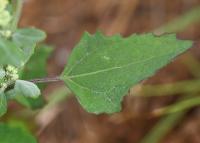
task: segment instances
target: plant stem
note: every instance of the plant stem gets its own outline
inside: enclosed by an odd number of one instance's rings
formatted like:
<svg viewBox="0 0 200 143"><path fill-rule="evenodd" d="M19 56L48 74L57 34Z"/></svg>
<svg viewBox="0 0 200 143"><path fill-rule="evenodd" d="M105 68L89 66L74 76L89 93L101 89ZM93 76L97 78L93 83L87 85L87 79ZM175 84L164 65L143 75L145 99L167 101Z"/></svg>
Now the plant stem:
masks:
<svg viewBox="0 0 200 143"><path fill-rule="evenodd" d="M56 82L63 81L58 77L48 77L46 78L41 78L29 80L30 82L37 83L43 83Z"/></svg>
<svg viewBox="0 0 200 143"><path fill-rule="evenodd" d="M15 31L18 25L18 23L20 19L22 9L23 5L23 0L17 0L13 2L13 6L15 10L14 9L13 20L11 26L11 30L14 31Z"/></svg>

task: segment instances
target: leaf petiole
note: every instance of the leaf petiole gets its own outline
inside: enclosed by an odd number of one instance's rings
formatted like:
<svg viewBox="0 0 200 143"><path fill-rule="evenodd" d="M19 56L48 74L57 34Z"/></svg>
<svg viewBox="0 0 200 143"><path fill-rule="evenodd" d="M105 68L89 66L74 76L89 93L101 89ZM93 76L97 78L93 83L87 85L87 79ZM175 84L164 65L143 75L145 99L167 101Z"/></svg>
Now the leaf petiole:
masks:
<svg viewBox="0 0 200 143"><path fill-rule="evenodd" d="M59 78L61 77L47 77L45 78L40 78L29 80L30 82L37 83L45 83L54 82L58 82L63 81Z"/></svg>

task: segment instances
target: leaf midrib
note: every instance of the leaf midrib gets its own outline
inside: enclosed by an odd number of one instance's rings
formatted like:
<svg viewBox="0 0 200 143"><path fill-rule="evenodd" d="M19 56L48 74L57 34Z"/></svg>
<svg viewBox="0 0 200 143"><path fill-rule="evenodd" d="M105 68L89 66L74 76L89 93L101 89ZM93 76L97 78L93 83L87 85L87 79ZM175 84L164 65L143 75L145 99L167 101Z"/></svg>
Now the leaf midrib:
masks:
<svg viewBox="0 0 200 143"><path fill-rule="evenodd" d="M63 75L62 78L65 79L71 79L81 77L89 76L101 73L110 71L118 69L121 69L131 65L140 64L151 60L156 58L161 57L167 56L173 53L174 52L169 52L171 53L161 55L159 56L153 56L147 59L134 62L129 63L121 66L111 67L112 68L102 69L97 71L86 73L74 75L70 75L72 76L66 75L67 76Z"/></svg>

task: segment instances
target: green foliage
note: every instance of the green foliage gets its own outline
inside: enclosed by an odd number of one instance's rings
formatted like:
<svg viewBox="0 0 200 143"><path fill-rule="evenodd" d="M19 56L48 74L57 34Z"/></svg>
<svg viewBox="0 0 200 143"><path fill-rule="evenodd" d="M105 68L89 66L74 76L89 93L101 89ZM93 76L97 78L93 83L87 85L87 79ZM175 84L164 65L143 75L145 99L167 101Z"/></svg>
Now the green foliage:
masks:
<svg viewBox="0 0 200 143"><path fill-rule="evenodd" d="M0 6L0 12L4 10L8 4L8 1L6 0L0 0L1 5Z"/></svg>
<svg viewBox="0 0 200 143"><path fill-rule="evenodd" d="M20 75L20 78L23 79L27 79L42 78L47 76L47 60L52 52L52 50L53 48L44 44L40 45L38 45L33 56L32 56L28 62L25 66L23 70ZM43 86L45 84L43 84L39 86L41 87L39 88L45 87Z"/></svg>
<svg viewBox="0 0 200 143"><path fill-rule="evenodd" d="M14 98L16 100L20 103L25 106L33 109L37 108L42 107L42 106L44 103L44 101L42 97L38 95L42 94L40 93L40 89L35 84L31 82L21 80L17 80L15 84L14 89L7 92L6 95L12 99Z"/></svg>
<svg viewBox="0 0 200 143"><path fill-rule="evenodd" d="M7 125L9 124L0 123L0 142L3 143L37 143L36 139L25 129L21 127L17 126Z"/></svg>
<svg viewBox="0 0 200 143"><path fill-rule="evenodd" d="M119 35L114 36L110 37L105 37L102 33L98 32L94 36L85 33L83 37L79 43L74 49L68 61L68 64L61 76L61 79L65 81L68 86L77 96L79 101L86 110L90 112L99 113L105 112L107 113L111 113L120 111L121 107L120 108L121 101L124 95L128 92L129 88L136 84L142 80L151 76L159 69L167 64L178 55L190 48L192 43L189 41L185 41L177 40L174 34L157 37L151 34L137 35L133 35L127 38L123 38Z"/></svg>
<svg viewBox="0 0 200 143"><path fill-rule="evenodd" d="M15 85L13 90L14 90L17 95L19 95L27 97L37 98L40 94L40 90L34 83L22 80L16 80Z"/></svg>
<svg viewBox="0 0 200 143"><path fill-rule="evenodd" d="M41 94L40 93L39 89L37 88L35 84L25 81L18 80L15 85L14 88L15 89L10 90L5 93L8 98L17 100L18 102L27 107L34 109L41 108L44 104L45 102L42 96L37 96ZM43 77L47 76L46 66L46 62L52 50L52 48L48 46L44 45L40 45L36 50L36 52L30 59L27 64L20 73L20 79L27 79L27 80L35 78ZM2 69L0 72L2 76L2 79L5 75L5 71ZM44 88L44 84L43 84L39 86L42 90ZM32 92L32 87L35 92ZM27 87L28 85L28 89Z"/></svg>
<svg viewBox="0 0 200 143"><path fill-rule="evenodd" d="M11 38L7 39L3 37L0 37L0 64L1 70L0 87L2 91L2 92L9 87L10 90L6 91L6 93L1 93L5 95L10 99L14 98L16 96L20 96L16 97L18 101L22 100L24 104L25 98L28 97L36 98L37 97L40 95L40 91L38 87L34 84L30 82L21 80L17 80L18 76L17 71L24 68L25 63L27 63L30 58L34 53L34 49L35 49L37 43L43 40L46 36L44 32L40 30L33 28L26 28L22 29L18 29L12 34ZM1 106L3 112L5 106ZM41 100L39 102L43 101L42 98L37 98ZM16 66L19 69L15 69ZM43 58L42 59L42 60L46 58L47 57ZM3 101L3 96L1 100ZM41 68L42 70L45 68ZM25 96L23 97L19 97L21 96ZM26 104L24 105L27 105L27 101ZM36 65L35 68L37 68ZM3 68L6 67L5 69Z"/></svg>
<svg viewBox="0 0 200 143"><path fill-rule="evenodd" d="M25 66L20 75L20 79L28 80L30 79L46 77L47 76L47 72L46 68L47 64L47 60L52 51L52 48L46 45L42 44L42 45L37 46L36 50L34 54L30 59L26 65ZM36 98L32 98L21 96L17 96L15 99L21 104L32 109L35 109L43 107L44 103L45 105L45 101L43 97L44 96L40 96ZM45 86L45 84L38 84L39 88L42 90Z"/></svg>
<svg viewBox="0 0 200 143"><path fill-rule="evenodd" d="M38 29L32 28L25 28L23 29L17 29L14 34L13 32L12 39L12 41L19 47L22 49L25 55L25 62L24 60L25 64L33 54L37 43L45 39L46 38L46 34L42 31Z"/></svg>
<svg viewBox="0 0 200 143"><path fill-rule="evenodd" d="M123 97L127 92L129 88L136 84L140 81L154 74L159 69L168 63L174 58L189 48L191 45L191 41L185 41L177 40L174 35L168 35L157 37L151 34L137 35L133 35L128 38L123 38L119 35L107 37L99 32L92 36L86 33L83 38L71 54L68 65L61 76L61 79L65 81L68 86L78 97L79 101L88 112L100 113L104 112L109 113L116 112L121 109L120 105ZM10 64L20 67L26 63L33 53L37 42L38 42L45 38L45 34L39 30L31 28L32 29L24 29L18 30L12 35L11 42L7 40L2 40L14 45L16 47L10 46L12 50L16 50L23 54L20 59L20 54L14 54L15 60L12 55L8 52L12 60L2 60L1 65ZM40 92L36 85L26 81L17 80L13 90L6 93L10 97L16 97L16 100L27 106L31 107L32 102L29 103L26 98L29 96L32 97L38 96ZM28 69L31 71L29 72L22 72L21 77L28 78L30 79L29 73L35 74L34 77L38 74L42 76L45 71L44 67L46 58L48 57L48 52L41 51L40 55L35 55L34 60L24 68L24 71ZM0 48L3 50L10 48ZM6 42L4 47L8 45ZM22 95L20 97L15 95Z"/></svg>
<svg viewBox="0 0 200 143"><path fill-rule="evenodd" d="M16 44L8 40L1 38L0 39L0 65L12 65L18 67L20 67L24 65L25 57L23 56L25 56L22 50L18 47L17 46Z"/></svg>
<svg viewBox="0 0 200 143"><path fill-rule="evenodd" d="M79 101L87 111L95 113L111 113L120 111L121 107L120 105L123 98L130 88L139 82L153 75L158 70L167 64L180 54L190 48L192 43L188 41L177 40L174 34L165 35L158 37L151 34L133 35L125 39L119 35L108 37L99 32L94 35L85 33L82 39L74 49L68 61L68 64L60 77L66 84L76 95ZM28 28L18 29L17 24L19 20L22 5L23 1L21 0L11 3L11 1L5 0L0 0L0 116L4 115L7 111L7 100L14 99L26 106L33 109L40 107L44 104L44 100L37 85L30 81L35 78L42 78L47 76L46 67L46 62L51 50L48 46L42 45L37 48L35 54L35 49L38 43L44 40L46 36L45 32L35 28ZM37 143L36 139L22 126L0 123L0 142L3 143ZM163 135L167 133L172 126L182 117L183 113L171 115L161 121L142 142L159 142ZM176 30L178 31L189 25L193 21L197 21L199 17L199 7L196 10L174 22L176 26L170 24L155 31L160 34ZM176 104L157 110L156 114L168 113L172 113L193 107L199 104L199 97L195 97L190 99L180 101ZM65 89L59 90L55 92L57 96L53 95L50 99L51 100L44 110L65 99L66 95L69 91ZM189 87L182 89L183 84L176 84L176 93L178 86L181 91L189 91L194 90L194 86ZM45 85L39 85L42 90ZM167 84L164 89L169 89ZM177 28L177 23L181 24ZM160 96L160 91L156 93Z"/></svg>
<svg viewBox="0 0 200 143"><path fill-rule="evenodd" d="M6 11L8 10L6 9L8 5L8 0L0 0L0 28L3 27L3 28L7 26L8 25L12 18L9 12L10 11Z"/></svg>
<svg viewBox="0 0 200 143"><path fill-rule="evenodd" d="M52 51L52 48L46 45L42 44L42 45L37 46L35 54L33 55L20 73L20 79L28 80L30 79L46 77L47 75L46 67L47 61L48 58ZM6 92L6 94L9 98L13 99L13 98L21 104L29 108L33 109L42 108L45 103L43 96L37 96L37 98L32 98L25 96L20 95L16 96L16 94L13 90L11 91ZM45 86L45 84L39 84L40 89L43 89ZM34 94L33 96L35 96Z"/></svg>
<svg viewBox="0 0 200 143"><path fill-rule="evenodd" d="M7 111L7 102L5 94L1 91L0 92L0 117L6 113Z"/></svg>
<svg viewBox="0 0 200 143"><path fill-rule="evenodd" d="M24 28L22 29L18 29L14 32L16 33L13 33L12 38L15 43L17 43L17 45L18 45L24 50L28 47L30 47L32 45L36 45L36 43L37 43L44 40L46 38L46 34L42 31L38 29L34 28Z"/></svg>
<svg viewBox="0 0 200 143"><path fill-rule="evenodd" d="M39 42L45 38L45 33L39 30L32 28L27 28L25 29L20 29L16 31L13 35L11 40L7 40L3 38L0 38L0 65L12 65L18 67L22 67L27 62L34 52L35 47L37 42ZM29 34L32 33L33 35Z"/></svg>
<svg viewBox="0 0 200 143"><path fill-rule="evenodd" d="M37 109L42 108L45 104L45 100L42 96L36 97L38 98L33 98L22 96L15 96L14 98L17 102L26 107L34 110Z"/></svg>

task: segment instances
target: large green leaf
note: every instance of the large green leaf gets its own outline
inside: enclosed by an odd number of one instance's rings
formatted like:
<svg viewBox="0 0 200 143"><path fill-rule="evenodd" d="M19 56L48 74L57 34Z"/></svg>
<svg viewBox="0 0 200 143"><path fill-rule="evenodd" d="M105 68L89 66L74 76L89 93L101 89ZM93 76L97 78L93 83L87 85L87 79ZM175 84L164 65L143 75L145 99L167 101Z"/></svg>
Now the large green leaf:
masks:
<svg viewBox="0 0 200 143"><path fill-rule="evenodd" d="M0 117L6 113L7 111L7 100L5 95L1 90L0 93Z"/></svg>
<svg viewBox="0 0 200 143"><path fill-rule="evenodd" d="M24 52L26 57L25 62L27 62L32 55L33 55L34 51L35 48L37 43L40 42L46 38L46 34L42 31L38 29L32 28L24 28L22 29L17 29L14 34L13 32L12 39L12 41L18 45Z"/></svg>
<svg viewBox="0 0 200 143"><path fill-rule="evenodd" d="M17 67L19 67L23 65L24 65L24 53L20 48L19 49L17 45L7 40L0 38L0 66L3 65L4 65L8 64L13 65Z"/></svg>
<svg viewBox="0 0 200 143"><path fill-rule="evenodd" d="M3 143L37 143L36 139L25 129L21 127L17 127L9 125L2 123L0 123L0 142Z"/></svg>
<svg viewBox="0 0 200 143"><path fill-rule="evenodd" d="M104 112L109 113L120 111L121 107L120 104L122 99L124 95L128 92L129 88L136 84L142 80L151 76L158 70L162 67L167 64L178 55L182 53L192 46L192 42L188 41L177 40L175 35L171 34L158 37L151 34L136 35L135 34L127 38L123 38L119 35L114 36L110 37L106 37L98 31L95 35L91 36L90 34L86 33L83 37L79 43L74 49L68 61L68 65L62 74L61 77L72 91L76 94L79 101L82 105L87 111L96 113L100 113Z"/></svg>

